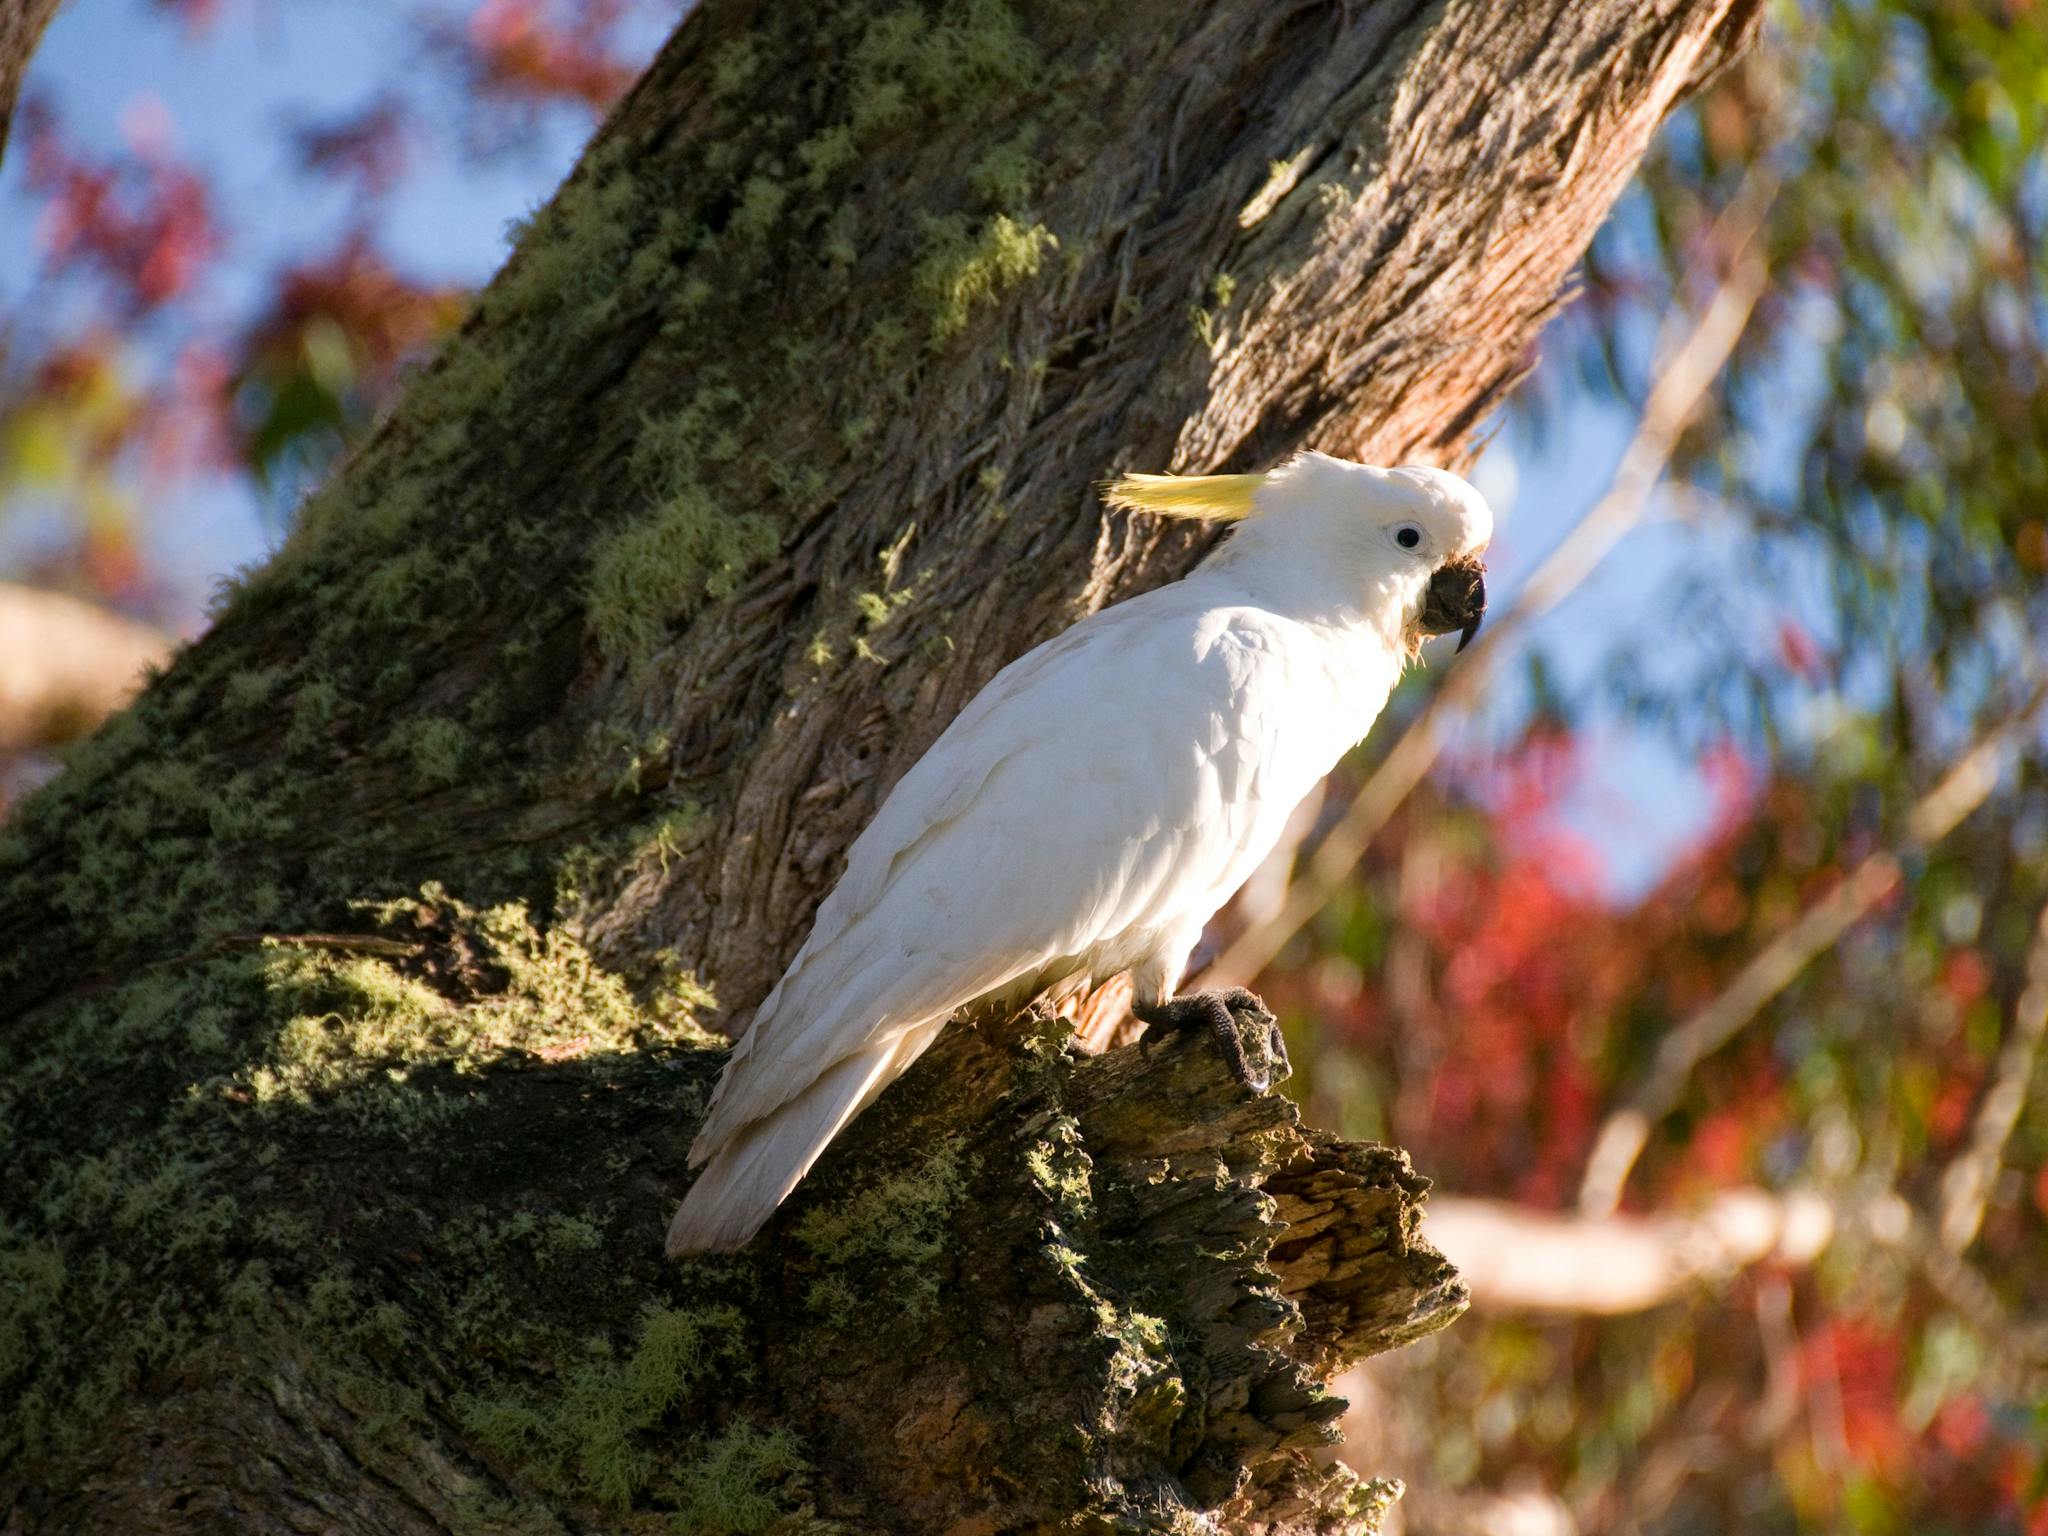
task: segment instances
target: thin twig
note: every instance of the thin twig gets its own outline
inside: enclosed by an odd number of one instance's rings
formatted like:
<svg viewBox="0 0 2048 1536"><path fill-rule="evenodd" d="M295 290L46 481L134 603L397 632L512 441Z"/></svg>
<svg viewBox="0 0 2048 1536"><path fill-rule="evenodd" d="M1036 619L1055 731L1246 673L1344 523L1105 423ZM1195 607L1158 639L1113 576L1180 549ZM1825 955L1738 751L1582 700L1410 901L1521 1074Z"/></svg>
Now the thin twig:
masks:
<svg viewBox="0 0 2048 1536"><path fill-rule="evenodd" d="M1986 732L1912 809L1898 847L1869 854L1846 878L1753 956L1723 991L1664 1037L1647 1077L1602 1124L1583 1177L1578 1204L1583 1214L1599 1216L1613 1212L1652 1126L1675 1108L1696 1065L1723 1045L1877 904L1899 882L1901 859L1932 847L1982 804L1998 781L2000 762L2014 735L2031 720L2048 694L2048 680L2037 684L2024 704Z"/></svg>
<svg viewBox="0 0 2048 1536"><path fill-rule="evenodd" d="M1861 1226L1868 1237L1892 1248L1913 1265L1932 1290L1995 1350L1982 1369L1981 1385L2036 1399L2048 1386L2048 1324L2008 1308L1989 1279L1964 1257L1948 1248L1922 1214L1896 1194L1869 1207Z"/></svg>
<svg viewBox="0 0 2048 1536"><path fill-rule="evenodd" d="M1251 982L1327 903L1361 860L1369 844L1440 755L1450 717L1478 701L1518 633L1574 590L1639 521L1680 440L1732 352L1766 284L1767 268L1753 244L1775 186L1758 180L1737 197L1711 244L1733 251L1731 268L1688 333L1672 348L1647 398L1638 428L1607 490L1532 575L1507 613L1490 622L1372 774L1317 848L1278 911L1233 939L1204 974L1204 985L1239 985Z"/></svg>
<svg viewBox="0 0 2048 1536"><path fill-rule="evenodd" d="M2043 908L2028 956L2026 982L2015 1007L2012 1026L2000 1050L1991 1085L1980 1103L1968 1146L1945 1169L1942 1181L1937 1228L1941 1246L1956 1255L1970 1247L1981 1227L2006 1146L2018 1122L2043 1041L2048 1034L2048 907Z"/></svg>
<svg viewBox="0 0 2048 1536"><path fill-rule="evenodd" d="M259 948L271 946L322 949L344 952L373 954L394 958L409 958L424 953L425 945L371 934L310 932L299 933L235 932L216 933L213 948Z"/></svg>

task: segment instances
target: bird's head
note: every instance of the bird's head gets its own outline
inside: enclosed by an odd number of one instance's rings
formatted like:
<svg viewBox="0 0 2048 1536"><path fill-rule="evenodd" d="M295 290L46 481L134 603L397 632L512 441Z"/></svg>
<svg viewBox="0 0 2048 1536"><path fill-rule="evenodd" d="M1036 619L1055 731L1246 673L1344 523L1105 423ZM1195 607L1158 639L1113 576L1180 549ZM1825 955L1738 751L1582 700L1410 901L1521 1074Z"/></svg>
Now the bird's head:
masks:
<svg viewBox="0 0 2048 1536"><path fill-rule="evenodd" d="M1392 603L1404 641L1412 647L1423 636L1459 633L1461 651L1477 631L1485 608L1483 553L1492 535L1493 517L1482 495L1465 480L1447 471L1418 465L1386 469L1304 451L1266 474L1207 476L1126 476L1104 487L1109 505L1160 514L1244 523L1233 543L1267 560L1278 558Z"/></svg>

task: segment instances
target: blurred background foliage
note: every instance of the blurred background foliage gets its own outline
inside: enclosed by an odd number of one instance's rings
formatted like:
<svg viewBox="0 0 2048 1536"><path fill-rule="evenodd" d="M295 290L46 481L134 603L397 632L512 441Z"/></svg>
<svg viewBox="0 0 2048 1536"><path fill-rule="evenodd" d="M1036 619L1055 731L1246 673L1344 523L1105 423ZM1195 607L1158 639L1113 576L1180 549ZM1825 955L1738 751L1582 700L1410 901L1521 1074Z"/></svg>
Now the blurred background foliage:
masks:
<svg viewBox="0 0 2048 1536"><path fill-rule="evenodd" d="M1756 241L1770 278L1748 329L1678 451L1663 503L1721 557L1680 564L1575 690L1528 685L1506 729L1414 794L1351 880L1263 982L1291 1022L1313 1116L1403 1144L1443 1191L1574 1212L1602 1123L1645 1077L1663 1041L1732 986L1744 965L1874 855L1900 866L1868 913L1687 1074L1626 1182L1623 1213L1694 1213L1733 1189L1825 1201L1831 1239L1693 1284L1621 1319L1489 1308L1419 1350L1375 1365L1356 1425L1362 1467L1406 1458L1411 1527L1431 1530L2048 1532L2048 1176L2037 927L2048 892L2048 826L2039 729L2028 710L2048 658L2048 394L2042 237L2048 210L2048 14L2028 3L1810 2L1777 6L1766 45L1672 123L1585 264L1584 289L1510 416L1505 444L1554 431L1592 395L1642 402L1657 372L1656 331L1707 300L1717 219L1741 196L1770 196ZM1558 815L1599 747L1576 730L1582 716L1615 710L1703 762L1704 829L1638 900L1617 904L1600 889L1603 842ZM1911 838L1911 810L1975 743L2005 729L1985 803L1927 849ZM1596 1200L1572 1228L1591 1267L1606 1256Z"/></svg>
<svg viewBox="0 0 2048 1536"><path fill-rule="evenodd" d="M2048 304L2040 253L2048 205L2048 14L2029 0L1782 0L1763 47L1674 120L1586 261L1582 287L1479 465L1510 516L1495 561L1507 591L1601 488L1610 448L1585 422L1628 422L1733 263L1729 210L1760 210L1749 249L1768 279L1739 345L1680 442L1648 527L1624 541L1586 591L1519 636L1482 708L1462 714L1443 758L1258 982L1285 1019L1311 1119L1402 1145L1438 1183L1438 1208L1479 1221L1496 1274L1459 1327L1358 1374L1348 1456L1409 1479L1409 1532L2048 1532L2048 1086L2038 1061L2048 1020L2048 803L2036 717L2048 607ZM26 216L0 267L0 574L187 634L204 613L161 551L199 543L215 569L262 556L299 498L369 426L502 253L496 230L437 265L409 237L425 189L486 177L518 194L501 219L537 203L674 18L642 0L450 0L398 15L377 69L355 65L344 110L297 109L283 69L268 143L278 168L252 192L227 151L187 152L169 109L144 95L99 123L61 62L33 67L0 198ZM151 25L182 35L178 60L304 22L261 0L76 0L54 29ZM1418 672L1288 853L1305 861L1447 673ZM0 739L0 800L51 770L67 720ZM1297 868L1282 858L1219 921L1218 944L1271 920ZM1587 1168L1630 1104L1647 1109L1641 1149L1604 1195ZM1709 1216L1739 1198L1785 1227L1762 1242L1717 1246ZM1929 829L1927 797L1965 765L1984 766L1952 826ZM1845 916L1756 988L1757 966L1847 893ZM1668 1262L1625 1306L1591 1299L1646 1250ZM227 532L189 532L195 495L246 510ZM1704 1011L1727 1022L1698 1051L1670 1053Z"/></svg>

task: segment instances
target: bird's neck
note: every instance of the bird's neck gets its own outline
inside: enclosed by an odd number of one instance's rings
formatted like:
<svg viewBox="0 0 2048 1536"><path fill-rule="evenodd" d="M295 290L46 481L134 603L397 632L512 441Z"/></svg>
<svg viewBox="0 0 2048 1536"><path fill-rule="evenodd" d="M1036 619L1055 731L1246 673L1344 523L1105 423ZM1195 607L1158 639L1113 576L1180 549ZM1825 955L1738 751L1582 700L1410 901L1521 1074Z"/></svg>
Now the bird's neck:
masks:
<svg viewBox="0 0 2048 1536"><path fill-rule="evenodd" d="M1256 523L1237 530L1230 541L1210 555L1186 580L1231 593L1235 599L1325 632L1341 643L1365 643L1405 653L1409 613L1415 595L1405 591L1393 571L1360 571L1354 561L1304 558L1304 550L1284 548Z"/></svg>

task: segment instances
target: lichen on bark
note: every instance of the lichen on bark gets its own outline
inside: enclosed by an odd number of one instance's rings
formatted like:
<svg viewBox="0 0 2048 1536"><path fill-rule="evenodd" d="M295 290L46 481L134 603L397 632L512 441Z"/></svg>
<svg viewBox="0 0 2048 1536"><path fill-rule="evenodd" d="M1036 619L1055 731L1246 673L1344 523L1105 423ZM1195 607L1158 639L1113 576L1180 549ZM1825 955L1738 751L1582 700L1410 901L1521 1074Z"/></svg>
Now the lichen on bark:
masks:
<svg viewBox="0 0 2048 1536"><path fill-rule="evenodd" d="M361 931L227 944L72 1010L73 1027L117 1050L124 1070L183 1080L182 1109L157 1124L113 1115L81 1137L51 1055L7 1063L11 1170L34 1190L39 1229L0 1233L0 1386L13 1402L0 1463L33 1470L8 1489L27 1528L114 1528L82 1488L222 1516L261 1504L260 1478L219 1460L269 1407L233 1399L251 1365L289 1370L295 1402L319 1401L344 1424L348 1454L409 1488L437 1529L660 1515L678 1529L1035 1527L1063 1511L1087 1529L1159 1529L1244 1497L1252 1467L1304 1500L1297 1450L1327 1441L1342 1406L1320 1383L1350 1357L1449 1321L1463 1295L1447 1265L1416 1237L1421 1186L1398 1155L1303 1133L1287 1101L1243 1091L1200 1040L1094 1059L1075 1057L1057 1020L988 1021L952 1035L822 1165L763 1241L745 1254L665 1265L654 1242L722 1052L672 996L637 1001L567 939L537 933L519 908L476 912L433 890L363 915ZM174 1458L135 1436L130 1392L146 1380L171 1393ZM1347 1508L1367 1496L1326 1469L1311 1478L1314 1508ZM265 1036L233 1040L256 1017L281 1021Z"/></svg>
<svg viewBox="0 0 2048 1536"><path fill-rule="evenodd" d="M997 667L1083 612L1186 569L1200 545L1183 531L1104 515L1088 487L1116 468L1242 468L1304 443L1375 459L1448 458L1519 373L1564 274L1666 109L1748 35L1747 0L1266 7L974 0L798 6L703 0L396 410L312 501L279 557L229 585L214 624L0 834L0 1497L14 1529L801 1529L1351 1530L1387 1495L1307 1458L1337 1411L1319 1384L1345 1359L1442 1323L1458 1297L1415 1229L1421 1185L1398 1155L1305 1132L1283 1100L1246 1096L1192 1045L1082 1060L1043 1025L961 1024L836 1147L756 1250L669 1268L657 1246L727 1026L764 994L885 788Z"/></svg>

